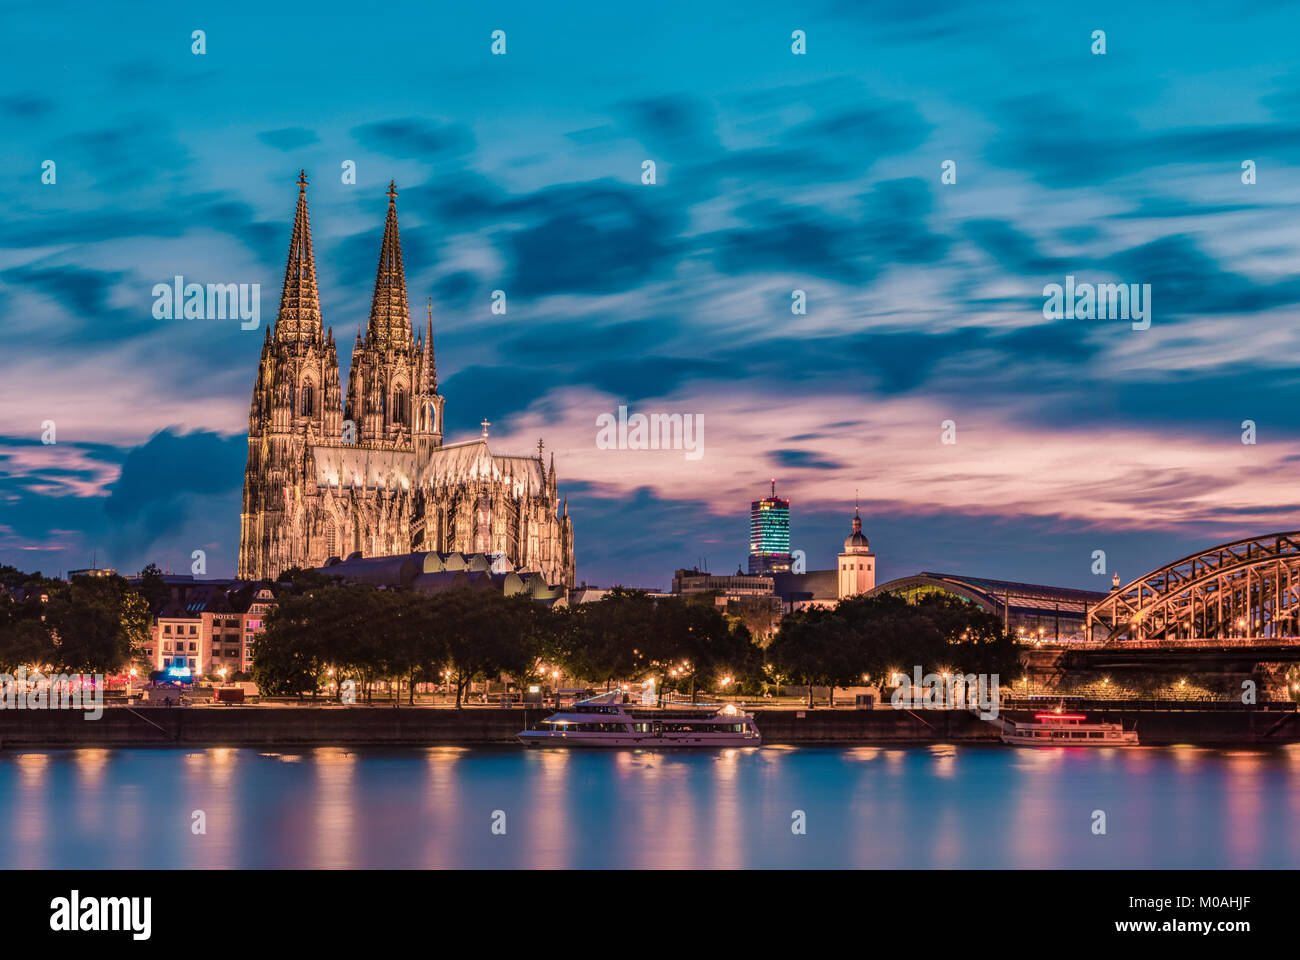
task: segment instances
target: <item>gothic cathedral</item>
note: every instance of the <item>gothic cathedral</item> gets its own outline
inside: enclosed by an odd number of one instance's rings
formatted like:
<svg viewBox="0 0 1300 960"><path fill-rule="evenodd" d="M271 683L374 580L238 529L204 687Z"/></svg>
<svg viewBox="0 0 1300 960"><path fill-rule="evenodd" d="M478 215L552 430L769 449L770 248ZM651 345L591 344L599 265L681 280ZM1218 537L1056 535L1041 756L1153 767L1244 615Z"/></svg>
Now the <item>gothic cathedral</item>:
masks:
<svg viewBox="0 0 1300 960"><path fill-rule="evenodd" d="M539 442L536 456L501 456L489 451L486 434L465 442L443 444L444 399L438 392L432 330L432 304L422 339L414 337L410 320L397 218L395 184L391 186L370 315L364 337L359 330L352 354L346 397L341 394L339 362L333 332L323 329L303 174L299 179L299 195L275 331L267 328L249 415L249 450L244 484L238 576L247 579L269 578L291 567L321 567L332 557L392 555L419 552L501 555L512 569L540 573L552 585L573 588L575 575L572 522L558 496L553 452L548 471Z"/></svg>

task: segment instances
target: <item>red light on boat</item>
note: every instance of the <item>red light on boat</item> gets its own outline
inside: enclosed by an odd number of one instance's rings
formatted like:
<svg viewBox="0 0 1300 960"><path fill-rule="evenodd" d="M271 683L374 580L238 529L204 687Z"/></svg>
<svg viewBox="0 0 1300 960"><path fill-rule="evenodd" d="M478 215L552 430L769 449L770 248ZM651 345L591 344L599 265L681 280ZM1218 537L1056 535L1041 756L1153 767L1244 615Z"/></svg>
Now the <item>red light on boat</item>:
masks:
<svg viewBox="0 0 1300 960"><path fill-rule="evenodd" d="M1048 713L1050 714L1036 714L1034 719L1039 720L1056 719L1063 720L1082 720L1086 719L1085 715Z"/></svg>

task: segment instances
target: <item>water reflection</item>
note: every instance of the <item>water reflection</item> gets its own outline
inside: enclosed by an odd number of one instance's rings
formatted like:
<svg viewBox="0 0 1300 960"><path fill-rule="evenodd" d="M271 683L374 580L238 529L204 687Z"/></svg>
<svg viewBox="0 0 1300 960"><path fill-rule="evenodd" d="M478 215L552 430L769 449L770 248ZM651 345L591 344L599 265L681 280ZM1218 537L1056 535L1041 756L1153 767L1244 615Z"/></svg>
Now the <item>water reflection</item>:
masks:
<svg viewBox="0 0 1300 960"><path fill-rule="evenodd" d="M303 867L333 869L376 867L624 867L729 869L751 867L1300 867L1300 834L1290 828L1300 814L1300 747L1218 750L1197 747L1012 750L978 745L935 745L922 747L770 747L688 752L431 748L403 750L332 748L282 752L219 748L0 753L0 819L10 830L9 867ZM206 834L192 831L195 810L205 814ZM1106 833L1094 832L1097 811L1105 813Z"/></svg>

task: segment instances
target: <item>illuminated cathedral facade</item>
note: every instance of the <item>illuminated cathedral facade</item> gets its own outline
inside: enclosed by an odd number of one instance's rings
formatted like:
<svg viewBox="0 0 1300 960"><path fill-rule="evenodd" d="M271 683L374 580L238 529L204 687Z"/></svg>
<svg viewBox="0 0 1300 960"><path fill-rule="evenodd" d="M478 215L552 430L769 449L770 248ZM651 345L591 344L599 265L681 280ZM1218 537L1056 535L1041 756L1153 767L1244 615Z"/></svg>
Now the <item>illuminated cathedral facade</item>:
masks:
<svg viewBox="0 0 1300 960"><path fill-rule="evenodd" d="M420 551L490 555L498 568L539 573L552 585L572 588L575 578L572 522L558 495L553 453L547 468L540 439L535 455L500 455L488 449L486 421L482 437L444 444L444 399L438 392L430 303L424 336L415 337L410 319L397 216L395 185L391 185L370 314L363 336L359 327L344 395L333 331L323 328L303 174L299 179L299 195L275 329L267 328L250 409L238 576L247 579L270 578L291 567L322 567L331 558L386 556Z"/></svg>

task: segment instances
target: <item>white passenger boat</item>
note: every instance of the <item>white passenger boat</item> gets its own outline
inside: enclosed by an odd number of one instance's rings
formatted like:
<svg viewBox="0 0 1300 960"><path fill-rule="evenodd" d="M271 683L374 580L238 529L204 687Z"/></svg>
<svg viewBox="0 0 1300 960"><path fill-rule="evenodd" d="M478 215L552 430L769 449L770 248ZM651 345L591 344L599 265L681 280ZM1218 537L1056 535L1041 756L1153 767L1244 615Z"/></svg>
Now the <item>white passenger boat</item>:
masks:
<svg viewBox="0 0 1300 960"><path fill-rule="evenodd" d="M1002 743L1025 746L1136 746L1139 742L1136 730L1124 730L1121 723L1086 722L1086 715L1053 712L1036 714L1033 722L1016 722L1007 724L1001 736Z"/></svg>
<svg viewBox="0 0 1300 960"><path fill-rule="evenodd" d="M669 704L663 707L625 705L623 692L615 691L576 703L542 720L539 729L524 730L517 737L527 746L666 747L729 747L761 745L761 737L752 715L744 713L733 704L715 705Z"/></svg>

